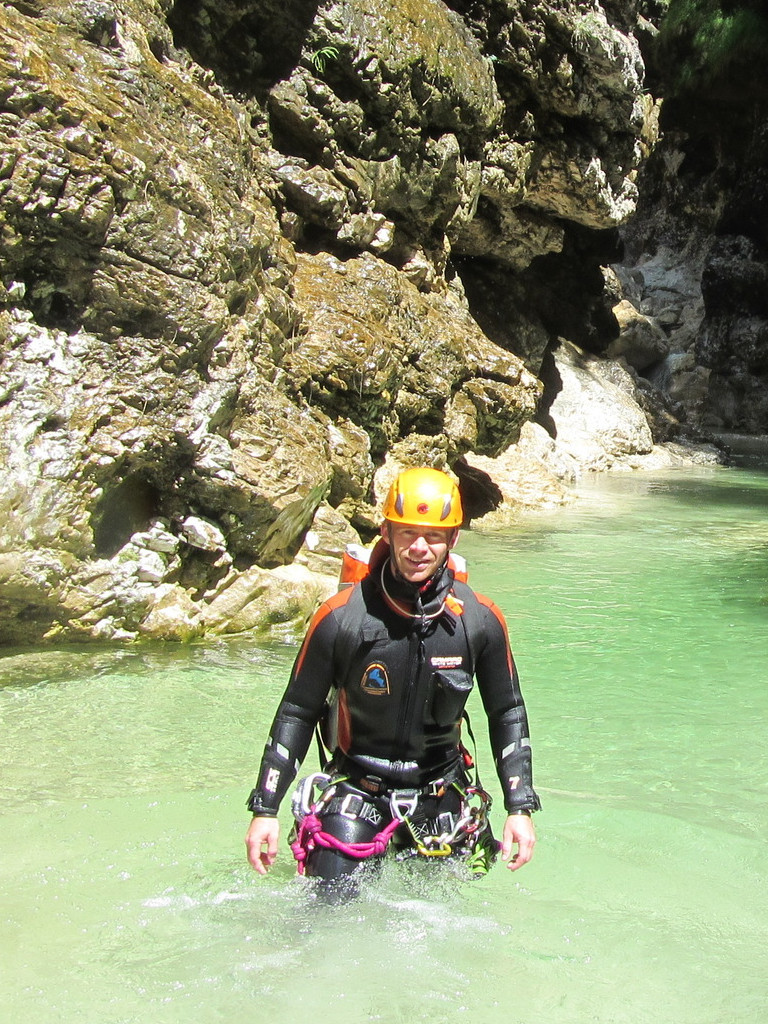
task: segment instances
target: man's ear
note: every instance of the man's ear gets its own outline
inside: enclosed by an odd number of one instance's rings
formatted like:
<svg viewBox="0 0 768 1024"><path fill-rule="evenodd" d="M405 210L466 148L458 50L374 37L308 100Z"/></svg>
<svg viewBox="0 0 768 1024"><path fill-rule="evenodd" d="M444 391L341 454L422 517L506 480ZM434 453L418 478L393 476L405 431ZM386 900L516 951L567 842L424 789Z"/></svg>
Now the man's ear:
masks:
<svg viewBox="0 0 768 1024"><path fill-rule="evenodd" d="M448 545L449 549L452 549L456 544L458 542L460 531L457 527L453 533Z"/></svg>
<svg viewBox="0 0 768 1024"><path fill-rule="evenodd" d="M381 525L380 529L380 533L385 542L389 544L390 543L389 526L388 522L385 520Z"/></svg>

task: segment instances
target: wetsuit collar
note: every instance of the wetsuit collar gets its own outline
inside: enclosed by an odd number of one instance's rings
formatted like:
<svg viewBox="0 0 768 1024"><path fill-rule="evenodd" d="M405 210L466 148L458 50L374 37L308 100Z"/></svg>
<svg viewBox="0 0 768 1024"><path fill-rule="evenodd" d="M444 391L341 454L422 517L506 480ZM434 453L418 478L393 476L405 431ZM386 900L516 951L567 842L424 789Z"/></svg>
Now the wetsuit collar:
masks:
<svg viewBox="0 0 768 1024"><path fill-rule="evenodd" d="M391 559L387 559L382 565L379 578L382 591L387 602L397 613L405 617L426 622L436 618L442 614L453 583L453 573L444 562L428 580L421 584L411 584L393 570Z"/></svg>

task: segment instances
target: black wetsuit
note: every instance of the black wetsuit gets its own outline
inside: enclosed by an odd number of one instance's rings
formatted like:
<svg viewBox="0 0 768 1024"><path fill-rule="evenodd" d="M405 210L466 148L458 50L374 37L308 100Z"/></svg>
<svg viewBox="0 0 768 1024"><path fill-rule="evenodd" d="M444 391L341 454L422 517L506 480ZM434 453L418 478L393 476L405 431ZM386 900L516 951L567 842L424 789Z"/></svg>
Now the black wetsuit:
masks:
<svg viewBox="0 0 768 1024"><path fill-rule="evenodd" d="M330 694L334 695L335 732L333 765L358 791L379 796L372 802L385 809L382 801L392 789L420 788L428 796L427 787L436 780L466 779L460 746L460 727L464 707L475 677L489 723L490 739L507 811L533 811L541 806L532 785L531 758L526 713L502 615L496 606L443 568L421 590L394 578L388 560L374 559L370 574L355 587L342 591L321 606L311 622L266 744L257 786L248 803L254 814L275 815L305 756ZM375 814L354 829L346 818L335 823L347 842L370 838L381 826ZM340 855L317 851L307 873L328 875L332 868L318 870L317 860L333 861ZM400 614L385 597L381 583L396 604L412 611L411 615ZM335 827L331 816L325 829Z"/></svg>

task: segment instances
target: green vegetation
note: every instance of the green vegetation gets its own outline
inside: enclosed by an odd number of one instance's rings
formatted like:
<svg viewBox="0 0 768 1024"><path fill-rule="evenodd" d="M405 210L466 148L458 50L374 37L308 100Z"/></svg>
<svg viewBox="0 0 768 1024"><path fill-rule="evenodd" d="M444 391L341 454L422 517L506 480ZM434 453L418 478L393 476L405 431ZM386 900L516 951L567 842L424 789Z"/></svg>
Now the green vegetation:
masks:
<svg viewBox="0 0 768 1024"><path fill-rule="evenodd" d="M765 0L670 0L667 14L662 24L659 42L661 63L665 70L667 94L680 95L699 94L699 98L719 100L725 102L743 102L768 97L768 81L765 70L768 59L768 11Z"/></svg>
<svg viewBox="0 0 768 1024"><path fill-rule="evenodd" d="M334 60L338 58L339 52L337 48L333 46L325 46L313 52L310 56L310 62L317 72L321 74L325 71L326 64L328 60Z"/></svg>

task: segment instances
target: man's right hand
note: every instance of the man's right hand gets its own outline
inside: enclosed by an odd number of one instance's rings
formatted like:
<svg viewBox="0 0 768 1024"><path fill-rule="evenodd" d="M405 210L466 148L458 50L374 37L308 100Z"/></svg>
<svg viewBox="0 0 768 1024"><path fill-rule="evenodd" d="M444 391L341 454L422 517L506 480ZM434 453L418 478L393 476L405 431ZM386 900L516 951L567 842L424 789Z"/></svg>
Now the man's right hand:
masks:
<svg viewBox="0 0 768 1024"><path fill-rule="evenodd" d="M280 826L276 817L257 817L253 818L245 839L248 859L253 868L261 874L266 874L273 863L277 855Z"/></svg>

